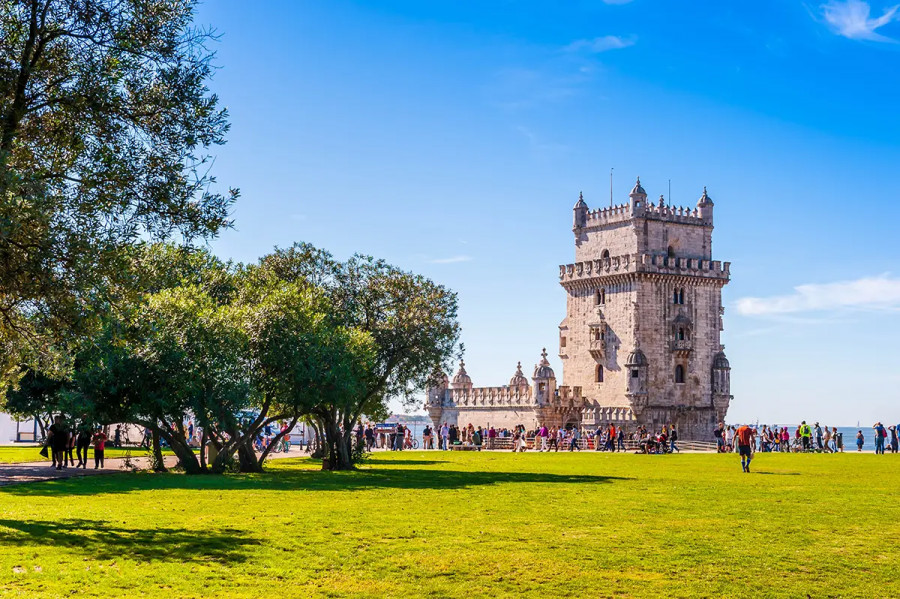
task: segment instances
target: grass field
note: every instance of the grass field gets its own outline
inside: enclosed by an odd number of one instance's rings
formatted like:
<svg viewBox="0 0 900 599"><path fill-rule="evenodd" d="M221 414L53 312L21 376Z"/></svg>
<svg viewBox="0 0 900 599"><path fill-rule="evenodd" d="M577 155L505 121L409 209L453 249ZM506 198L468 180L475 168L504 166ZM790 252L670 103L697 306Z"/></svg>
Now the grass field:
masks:
<svg viewBox="0 0 900 599"><path fill-rule="evenodd" d="M900 530L900 458L889 455L762 455L754 461L754 474L741 473L737 456L702 454L668 456L408 452L374 456L359 473L325 473L305 459L277 461L265 475L215 477L182 475L122 474L0 488L0 596L47 597L53 596L234 597L382 596L403 597L559 596L602 597L869 597L893 595L900 569L897 541Z"/></svg>
<svg viewBox="0 0 900 599"><path fill-rule="evenodd" d="M0 464L7 464L29 462L50 461L50 457L44 458L39 454L40 448L31 446L22 446L12 447L4 446L0 448ZM122 449L107 447L104 451L104 458L114 458L123 457L130 452L131 457L144 457L149 455L147 450L138 448ZM93 461L93 447L89 448L89 460ZM165 453L171 453L168 449ZM77 464L77 455L73 452L76 457Z"/></svg>

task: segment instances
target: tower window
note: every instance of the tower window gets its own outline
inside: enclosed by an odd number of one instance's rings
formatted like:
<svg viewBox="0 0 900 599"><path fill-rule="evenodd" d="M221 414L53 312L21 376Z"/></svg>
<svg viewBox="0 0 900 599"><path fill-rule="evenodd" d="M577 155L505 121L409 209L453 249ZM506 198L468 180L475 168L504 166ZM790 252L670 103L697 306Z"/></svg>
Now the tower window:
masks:
<svg viewBox="0 0 900 599"><path fill-rule="evenodd" d="M600 383L602 383L604 374L602 365L597 364L595 374L595 382Z"/></svg>
<svg viewBox="0 0 900 599"><path fill-rule="evenodd" d="M679 384L683 384L685 381L685 377L684 366L678 364L675 369L675 383Z"/></svg>
<svg viewBox="0 0 900 599"><path fill-rule="evenodd" d="M681 341L685 340L685 332L684 328L679 328L678 333L678 339Z"/></svg>
<svg viewBox="0 0 900 599"><path fill-rule="evenodd" d="M684 288L676 288L673 292L673 303L677 305L684 305Z"/></svg>
<svg viewBox="0 0 900 599"><path fill-rule="evenodd" d="M561 348L565 348L566 346L566 342L567 340L565 336L561 336L560 339L560 346Z"/></svg>
<svg viewBox="0 0 900 599"><path fill-rule="evenodd" d="M610 254L609 250L603 250L601 257L603 260L607 260L610 259Z"/></svg>
<svg viewBox="0 0 900 599"><path fill-rule="evenodd" d="M631 377L637 379L635 378L639 378L639 370L635 369L634 368L631 372Z"/></svg>
<svg viewBox="0 0 900 599"><path fill-rule="evenodd" d="M596 291L595 298L595 305L605 305L606 301L606 295L605 288Z"/></svg>
<svg viewBox="0 0 900 599"><path fill-rule="evenodd" d="M675 256L675 252L673 247L672 246L668 246L667 251L667 257L670 258L674 258Z"/></svg>

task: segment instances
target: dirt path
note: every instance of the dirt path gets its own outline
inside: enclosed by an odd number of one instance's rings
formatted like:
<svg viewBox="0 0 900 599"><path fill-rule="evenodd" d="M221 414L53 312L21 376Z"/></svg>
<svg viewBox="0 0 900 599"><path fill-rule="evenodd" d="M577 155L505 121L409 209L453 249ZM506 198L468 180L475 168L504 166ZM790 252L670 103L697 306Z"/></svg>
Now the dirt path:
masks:
<svg viewBox="0 0 900 599"><path fill-rule="evenodd" d="M71 478L76 477L120 473L129 471L126 464L126 458L110 458L105 460L104 469L94 469L92 463L85 469L70 467L58 470L52 467L50 461L7 464L0 464L0 487L4 486ZM130 458L132 468L143 469L150 469L150 459L146 457ZM266 460L298 457L309 455L299 451L285 453L271 454ZM177 462L177 457L167 455L164 459L167 467L173 467Z"/></svg>

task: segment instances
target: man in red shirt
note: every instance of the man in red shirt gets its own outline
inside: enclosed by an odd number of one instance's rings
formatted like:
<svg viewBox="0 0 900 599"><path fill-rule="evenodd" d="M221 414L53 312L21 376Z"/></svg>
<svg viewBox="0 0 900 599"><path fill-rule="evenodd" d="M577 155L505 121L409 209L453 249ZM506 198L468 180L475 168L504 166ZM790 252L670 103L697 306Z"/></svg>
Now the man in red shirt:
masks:
<svg viewBox="0 0 900 599"><path fill-rule="evenodd" d="M735 440L738 446L743 472L750 473L749 467L752 457L752 452L754 441L754 431L748 425L742 425L737 430L735 434Z"/></svg>

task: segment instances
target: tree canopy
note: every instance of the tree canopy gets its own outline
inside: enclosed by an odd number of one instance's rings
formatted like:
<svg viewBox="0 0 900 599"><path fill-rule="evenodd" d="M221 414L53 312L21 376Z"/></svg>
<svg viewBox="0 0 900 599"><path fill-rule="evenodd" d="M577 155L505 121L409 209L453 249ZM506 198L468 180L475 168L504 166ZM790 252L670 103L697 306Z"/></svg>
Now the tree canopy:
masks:
<svg viewBox="0 0 900 599"><path fill-rule="evenodd" d="M213 72L209 45L214 33L193 27L194 0L0 0L0 345L5 351L0 375L8 379L28 352L48 355L59 343L88 325L121 279L137 240L180 238L185 241L211 236L230 225L229 209L238 192L222 194L211 191L210 148L223 143L229 127L227 113L207 86Z"/></svg>

